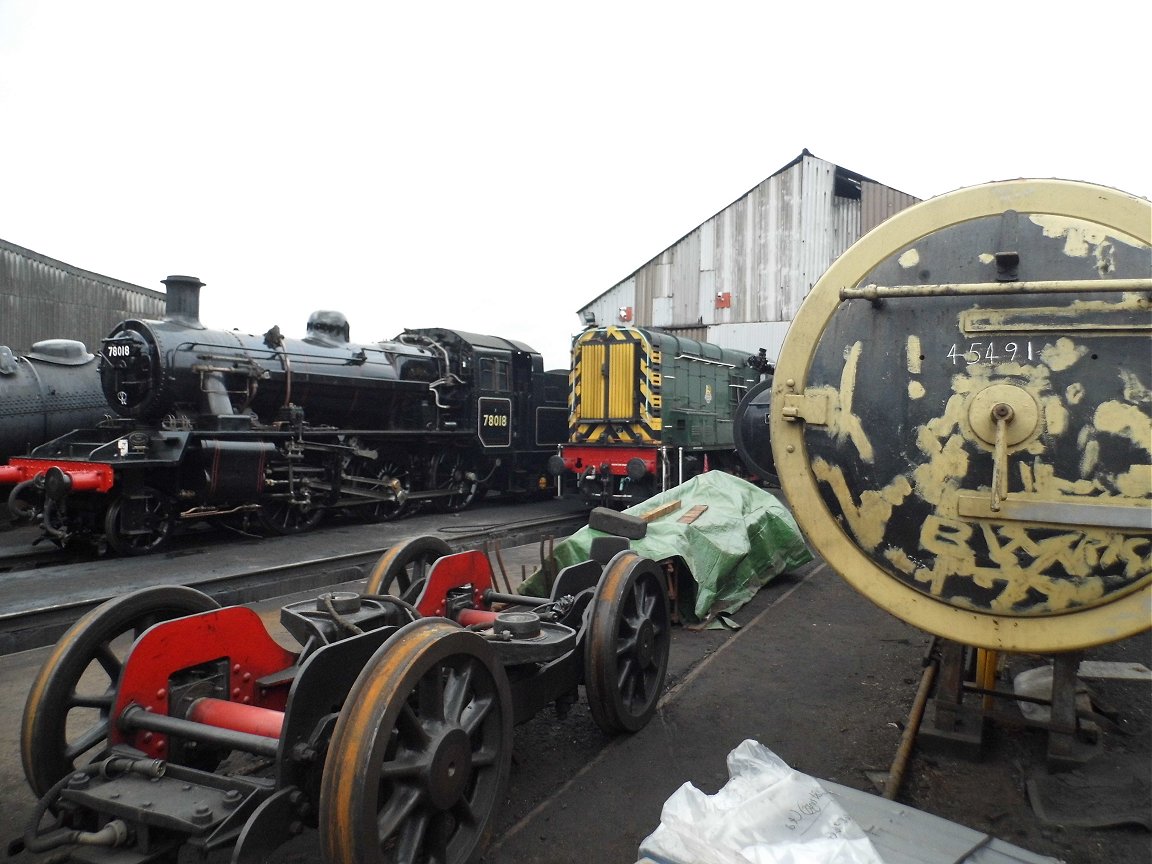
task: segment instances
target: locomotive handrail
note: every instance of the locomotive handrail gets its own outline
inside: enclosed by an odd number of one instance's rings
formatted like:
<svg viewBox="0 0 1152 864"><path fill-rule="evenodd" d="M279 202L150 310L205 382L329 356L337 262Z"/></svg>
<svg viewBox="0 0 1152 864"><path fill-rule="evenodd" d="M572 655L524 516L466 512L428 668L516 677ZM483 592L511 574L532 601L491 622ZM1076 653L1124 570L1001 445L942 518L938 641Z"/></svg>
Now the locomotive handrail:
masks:
<svg viewBox="0 0 1152 864"><path fill-rule="evenodd" d="M250 377L268 378L270 373L253 360L249 360L244 363L233 363L228 366L216 366L198 363L191 366L189 370L199 373L227 373L234 374L247 370ZM223 358L204 358L208 359L225 359Z"/></svg>
<svg viewBox="0 0 1152 864"><path fill-rule="evenodd" d="M947 283L924 285L903 285L885 286L874 284L841 288L839 294L841 300L859 299L874 300L888 298L954 296L1009 295L1027 293L1109 293L1129 291L1152 291L1152 279L1133 278L1096 281L1077 280L1056 280L1023 282Z"/></svg>
<svg viewBox="0 0 1152 864"><path fill-rule="evenodd" d="M687 353L676 354L674 359L687 359L706 364L720 366L728 368L737 368L737 364L725 362L708 358L693 354Z"/></svg>

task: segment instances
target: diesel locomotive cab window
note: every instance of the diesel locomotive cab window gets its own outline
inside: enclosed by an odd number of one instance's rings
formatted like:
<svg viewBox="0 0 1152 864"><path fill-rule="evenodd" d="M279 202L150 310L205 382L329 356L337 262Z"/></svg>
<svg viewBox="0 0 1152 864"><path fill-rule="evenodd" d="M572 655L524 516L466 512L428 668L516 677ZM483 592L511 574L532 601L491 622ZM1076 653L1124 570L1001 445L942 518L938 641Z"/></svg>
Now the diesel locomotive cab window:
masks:
<svg viewBox="0 0 1152 864"><path fill-rule="evenodd" d="M508 391L512 390L511 379L511 365L508 360L491 357L481 357L479 365L479 385L481 389L495 391Z"/></svg>

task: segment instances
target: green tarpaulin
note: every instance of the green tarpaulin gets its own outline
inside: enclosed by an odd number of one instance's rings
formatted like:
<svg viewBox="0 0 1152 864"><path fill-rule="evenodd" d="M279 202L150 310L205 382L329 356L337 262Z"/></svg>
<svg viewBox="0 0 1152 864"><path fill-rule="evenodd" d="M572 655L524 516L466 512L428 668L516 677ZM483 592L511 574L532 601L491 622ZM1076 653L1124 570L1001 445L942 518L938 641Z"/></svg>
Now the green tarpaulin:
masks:
<svg viewBox="0 0 1152 864"><path fill-rule="evenodd" d="M631 548L639 554L660 562L678 559L680 573L689 572L695 585L682 586L678 604L681 616L690 623L705 622L722 613L734 612L774 577L813 559L789 510L771 493L729 474L711 470L623 512L642 517L673 501L681 502L675 510L649 521L645 538L631 541ZM592 538L605 535L586 526L555 546L555 560L558 569L589 559ZM538 572L519 589L524 593L546 595L545 577ZM707 505L690 523L681 521L694 507Z"/></svg>

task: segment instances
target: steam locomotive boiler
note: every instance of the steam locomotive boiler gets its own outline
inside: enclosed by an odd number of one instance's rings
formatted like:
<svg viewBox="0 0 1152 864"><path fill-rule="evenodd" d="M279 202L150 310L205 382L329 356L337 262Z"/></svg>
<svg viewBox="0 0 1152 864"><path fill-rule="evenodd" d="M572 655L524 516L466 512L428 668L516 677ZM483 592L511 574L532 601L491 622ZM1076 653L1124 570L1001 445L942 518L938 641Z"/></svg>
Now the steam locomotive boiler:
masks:
<svg viewBox="0 0 1152 864"><path fill-rule="evenodd" d="M623 509L709 469L739 470L733 438L733 412L747 390L758 382L759 374L748 366L746 354L644 328L608 326L586 330L574 340L570 378L568 439L549 466L554 473L574 472L580 492L588 503Z"/></svg>
<svg viewBox="0 0 1152 864"><path fill-rule="evenodd" d="M764 462L763 437L770 433L772 459L784 493L806 538L845 579L884 609L921 629L966 647L1063 655L1145 631L1152 623L1152 213L1148 201L1089 184L1053 180L1019 180L966 188L902 211L869 233L835 262L805 300L783 344L771 387L745 414L760 431L760 450L749 457Z"/></svg>
<svg viewBox="0 0 1152 864"><path fill-rule="evenodd" d="M406 330L390 343L351 344L348 323L338 312L315 312L304 340L285 338L276 327L261 336L206 328L199 320L199 279L169 277L167 317L159 321L124 320L103 343L100 356L100 387L116 419L69 433L0 468L0 483L13 484L8 503L14 514L35 517L48 537L61 545L79 536L100 537L121 554L143 554L161 547L177 525L198 519L254 516L272 531L287 533L312 527L326 511L350 508L373 520L397 518L418 501L450 510L463 509L487 489L525 493L547 488L547 459L563 436L565 374L543 372L540 355L522 343L444 329Z"/></svg>
<svg viewBox="0 0 1152 864"><path fill-rule="evenodd" d="M21 356L4 345L0 349L0 461L28 452L31 448L81 426L93 425L109 412L101 387L96 358L82 342L65 339L50 339L35 343L27 354Z"/></svg>

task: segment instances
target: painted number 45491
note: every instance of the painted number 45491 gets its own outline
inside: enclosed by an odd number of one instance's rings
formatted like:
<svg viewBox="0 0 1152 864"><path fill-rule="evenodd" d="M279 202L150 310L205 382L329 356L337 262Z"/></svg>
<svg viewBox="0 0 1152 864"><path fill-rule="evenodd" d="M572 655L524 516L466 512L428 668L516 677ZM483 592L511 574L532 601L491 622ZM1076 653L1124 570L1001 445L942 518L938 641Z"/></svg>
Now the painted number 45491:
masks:
<svg viewBox="0 0 1152 864"><path fill-rule="evenodd" d="M1014 362L1018 360L1033 361L1033 349L1030 341L1022 342L1011 341L1010 342L970 342L966 350L963 344L953 344L946 356L956 365L962 362L969 366L981 363Z"/></svg>

